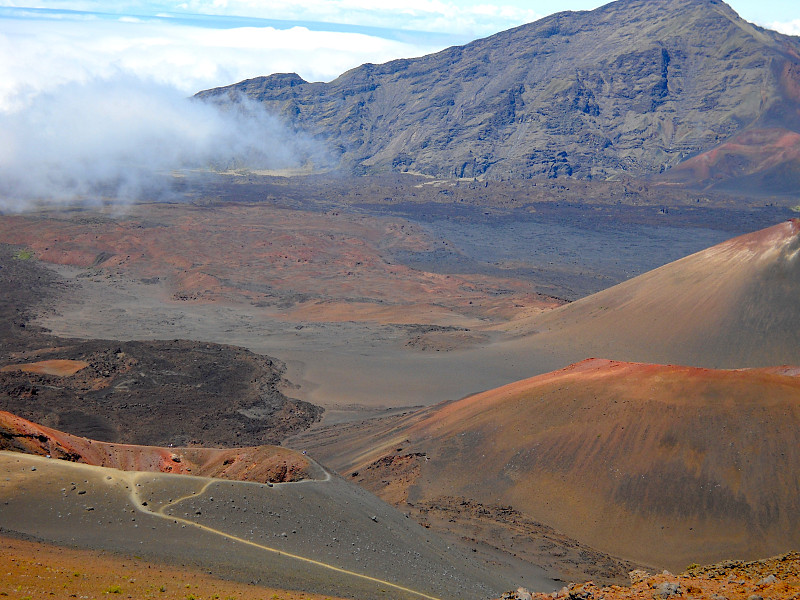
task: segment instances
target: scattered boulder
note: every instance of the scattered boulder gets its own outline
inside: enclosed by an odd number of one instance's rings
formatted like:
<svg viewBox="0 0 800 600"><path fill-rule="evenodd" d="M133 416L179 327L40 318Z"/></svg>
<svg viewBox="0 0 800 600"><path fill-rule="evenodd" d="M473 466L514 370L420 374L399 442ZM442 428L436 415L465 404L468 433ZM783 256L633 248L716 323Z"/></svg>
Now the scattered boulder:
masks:
<svg viewBox="0 0 800 600"><path fill-rule="evenodd" d="M657 585L657 592L661 598L671 598L682 594L681 585L677 582L664 582Z"/></svg>

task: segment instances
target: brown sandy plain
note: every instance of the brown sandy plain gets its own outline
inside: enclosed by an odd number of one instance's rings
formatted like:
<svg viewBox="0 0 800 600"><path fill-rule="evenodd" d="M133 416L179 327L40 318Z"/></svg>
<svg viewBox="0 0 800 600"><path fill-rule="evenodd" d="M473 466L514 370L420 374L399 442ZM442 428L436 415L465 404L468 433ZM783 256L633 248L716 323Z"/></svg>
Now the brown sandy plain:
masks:
<svg viewBox="0 0 800 600"><path fill-rule="evenodd" d="M71 286L41 323L59 336L83 338L221 340L279 358L288 366L286 378L298 386L290 394L330 409L327 418L337 419L337 412L424 404L451 397L456 379L436 383L441 369L430 364L431 354L486 344L496 334L480 331L486 324L501 323L514 316L561 305L562 301L538 293L528 281L480 275L443 275L409 268L391 260L388 253L399 249L428 250L435 241L414 225L401 219L310 212L259 205L227 205L211 208L157 204L132 206L124 216L81 211L4 217L0 222L0 241L31 248L38 260L55 265ZM455 387L458 396L487 386L478 372Z"/></svg>
<svg viewBox="0 0 800 600"><path fill-rule="evenodd" d="M327 408L324 423L356 419L398 408L433 404L557 369L592 356L632 361L728 368L800 363L797 291L800 275L798 221L790 221L723 243L567 305L538 293L529 281L483 275L444 275L413 269L393 262L387 252L395 247L428 249L435 241L403 219L307 212L253 204L210 208L163 205L135 206L123 218L83 213L12 216L0 220L0 240L29 246L40 259L56 265L70 289L36 321L61 336L120 339L195 339L238 345L279 359L287 365L286 378L296 385L285 393Z"/></svg>

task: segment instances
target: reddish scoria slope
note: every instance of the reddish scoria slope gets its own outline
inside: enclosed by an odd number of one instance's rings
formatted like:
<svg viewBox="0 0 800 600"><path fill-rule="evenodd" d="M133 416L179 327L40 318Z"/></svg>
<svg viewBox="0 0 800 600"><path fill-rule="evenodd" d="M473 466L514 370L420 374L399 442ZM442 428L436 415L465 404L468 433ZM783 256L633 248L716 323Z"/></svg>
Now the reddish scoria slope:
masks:
<svg viewBox="0 0 800 600"><path fill-rule="evenodd" d="M535 348L545 348L574 361L591 356L605 356L613 359L667 364L685 364L714 368L738 368L800 363L800 220L794 219L754 233L738 237L644 274L628 281L565 306L513 324L524 337L506 344L505 351L521 360Z"/></svg>
<svg viewBox="0 0 800 600"><path fill-rule="evenodd" d="M84 463L89 465L114 468L126 471L139 471L184 474L240 481L269 482L297 481L312 478L310 472L317 470L308 459L296 452L281 447L269 446L229 449L201 448L167 448L108 443L75 436L33 423L7 412L0 411L0 450L8 450Z"/></svg>
<svg viewBox="0 0 800 600"><path fill-rule="evenodd" d="M747 190L756 196L766 190L788 192L796 191L800 176L800 136L797 132L777 127L778 128L750 129L724 142L715 148L686 160L665 173L659 179L690 184L697 184L707 187L718 186L728 189Z"/></svg>
<svg viewBox="0 0 800 600"><path fill-rule="evenodd" d="M383 423L377 422L335 440L335 431L305 444L316 456L339 470L385 483L368 488L397 495L389 466L399 454L418 457L418 471L406 481L408 503L424 503L447 497L465 498L482 503L507 505L603 552L675 570L693 562L704 563L729 558L750 558L783 552L800 546L800 446L796 443L800 424L800 380L791 368L730 371L628 363L592 359L553 373L549 373Z"/></svg>

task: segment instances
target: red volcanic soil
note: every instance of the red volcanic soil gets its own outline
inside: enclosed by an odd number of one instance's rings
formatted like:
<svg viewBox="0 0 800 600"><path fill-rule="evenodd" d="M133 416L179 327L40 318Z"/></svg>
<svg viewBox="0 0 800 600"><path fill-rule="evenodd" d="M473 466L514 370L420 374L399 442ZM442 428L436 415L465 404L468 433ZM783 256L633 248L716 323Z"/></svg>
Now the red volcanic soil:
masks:
<svg viewBox="0 0 800 600"><path fill-rule="evenodd" d="M729 558L754 558L792 549L800 544L800 480L800 448L796 442L800 424L800 377L775 373L775 369L715 370L591 359L557 371L401 417L307 434L301 443L323 461L337 469L398 504L427 507L461 502L503 506L530 520L543 523L604 553L670 569ZM409 454L415 463L395 470L406 489L399 495L393 466ZM507 549L519 547L519 540L510 539Z"/></svg>
<svg viewBox="0 0 800 600"><path fill-rule="evenodd" d="M227 449L201 448L166 448L106 443L75 436L33 423L7 412L0 411L0 450L8 450L122 470L182 474L241 481L252 481L261 483L298 481L311 478L310 472L315 470L310 461L302 455L289 449L273 446Z"/></svg>
<svg viewBox="0 0 800 600"><path fill-rule="evenodd" d="M28 373L35 373L62 377L67 376L71 376L90 365L84 361L61 359L55 359L23 364L10 365L0 368L0 372L12 372L16 371Z"/></svg>
<svg viewBox="0 0 800 600"><path fill-rule="evenodd" d="M750 183L747 187L756 190L759 183L763 185L769 184L771 189L791 191L795 189L800 175L800 133L780 128L768 128L747 130L709 151L689 159L678 165L663 175L660 179L685 183L697 183L705 185L724 184L741 186L745 182Z"/></svg>
<svg viewBox="0 0 800 600"><path fill-rule="evenodd" d="M551 307L562 303L536 293L532 285L519 280L477 275L444 275L417 270L395 263L390 254L401 251L422 252L434 250L435 242L420 227L398 218L385 218L285 209L263 204L243 205L228 204L212 208L183 205L132 205L125 216L79 213L70 215L41 213L33 215L4 216L0 223L0 242L26 246L41 260L56 264L96 268L101 274L125 276L164 286L165 302L209 302L232 301L301 309L296 316L290 311L283 315L288 319L341 320L343 313L352 319L383 322L409 322L413 314L429 313L437 321L459 315L493 315L508 318L525 306ZM399 310L400 320L393 313L388 307Z"/></svg>
<svg viewBox="0 0 800 600"><path fill-rule="evenodd" d="M521 354L533 347L546 346L573 355L578 348L585 356L604 356L616 359L668 364L674 363L717 368L759 367L780 364L800 364L800 276L800 220L794 219L754 233L738 237L664 266L561 308L512 324L511 329L529 336L511 344Z"/></svg>

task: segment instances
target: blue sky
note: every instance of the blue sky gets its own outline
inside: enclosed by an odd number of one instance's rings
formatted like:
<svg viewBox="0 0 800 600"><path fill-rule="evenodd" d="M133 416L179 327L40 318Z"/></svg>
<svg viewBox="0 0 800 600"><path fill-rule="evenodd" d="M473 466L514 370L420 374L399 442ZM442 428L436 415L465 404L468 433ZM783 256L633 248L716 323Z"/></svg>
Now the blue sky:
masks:
<svg viewBox="0 0 800 600"><path fill-rule="evenodd" d="M52 89L71 81L85 81L125 74L174 87L186 93L273 72L295 71L308 80L326 81L359 64L420 55L528 22L559 10L588 10L604 3L592 0L566 0L559 2L536 0L383 0L302 0L290 3L274 0L186 0L178 3L159 0L124 0L117 2L93 0L42 0L38 2L0 0L0 109L19 104L42 90ZM731 0L732 7L748 20L800 36L800 3L795 0Z"/></svg>

